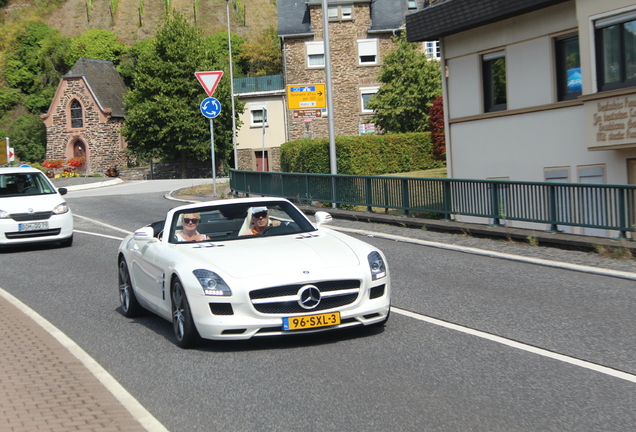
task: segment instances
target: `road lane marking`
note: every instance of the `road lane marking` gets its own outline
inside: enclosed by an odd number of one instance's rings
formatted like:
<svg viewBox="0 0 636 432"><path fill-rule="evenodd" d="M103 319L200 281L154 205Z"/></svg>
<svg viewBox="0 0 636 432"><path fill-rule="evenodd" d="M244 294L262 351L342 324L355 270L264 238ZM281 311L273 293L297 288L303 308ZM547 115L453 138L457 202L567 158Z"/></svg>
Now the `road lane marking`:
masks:
<svg viewBox="0 0 636 432"><path fill-rule="evenodd" d="M24 303L0 287L0 295L10 303L32 319L69 351L74 356L80 361L131 414L146 430L154 432L168 432L168 430L133 396L108 372L94 359L72 340L56 327L43 317Z"/></svg>
<svg viewBox="0 0 636 432"><path fill-rule="evenodd" d="M453 245L423 240L414 239L401 236L356 229L337 227L333 226L329 228L345 232L409 243L438 248L448 250L495 258L510 260L539 265L605 276L614 277L636 281L636 273L586 266L537 258L526 257L518 255L508 254L481 249L469 247Z"/></svg>
<svg viewBox="0 0 636 432"><path fill-rule="evenodd" d="M73 213L73 216L78 218L79 219L87 221L107 228L117 231L121 232L127 235L132 234L132 232L115 226L98 221L90 218Z"/></svg>
<svg viewBox="0 0 636 432"><path fill-rule="evenodd" d="M624 372L572 357L560 354L544 349L473 329L409 311L392 306L390 311L415 319L452 330L475 336L517 349L521 350L590 370L604 374L630 382L636 383L636 375Z"/></svg>
<svg viewBox="0 0 636 432"><path fill-rule="evenodd" d="M101 237L122 241L125 238L118 237L102 234L85 231L79 230L74 230L75 233L79 233L96 236Z"/></svg>

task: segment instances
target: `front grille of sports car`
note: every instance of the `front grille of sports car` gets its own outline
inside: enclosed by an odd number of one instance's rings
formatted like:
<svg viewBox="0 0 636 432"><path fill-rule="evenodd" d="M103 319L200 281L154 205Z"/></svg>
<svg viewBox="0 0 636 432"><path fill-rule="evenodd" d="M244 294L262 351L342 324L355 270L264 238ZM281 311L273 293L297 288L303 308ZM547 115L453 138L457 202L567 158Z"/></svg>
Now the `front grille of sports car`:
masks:
<svg viewBox="0 0 636 432"><path fill-rule="evenodd" d="M360 280L341 280L337 281L325 281L303 284L297 284L274 287L256 290L250 292L250 298L254 307L258 312L268 314L288 314L305 313L324 310L341 307L352 303L356 300L359 294L360 286ZM306 285L313 285L318 288L321 293L321 299L319 303L315 308L309 309L303 308L299 303L298 294L301 288Z"/></svg>
<svg viewBox="0 0 636 432"><path fill-rule="evenodd" d="M21 213L11 214L12 220L19 222L27 221L42 220L47 220L51 217L52 213L51 211L41 211L43 212L25 213Z"/></svg>

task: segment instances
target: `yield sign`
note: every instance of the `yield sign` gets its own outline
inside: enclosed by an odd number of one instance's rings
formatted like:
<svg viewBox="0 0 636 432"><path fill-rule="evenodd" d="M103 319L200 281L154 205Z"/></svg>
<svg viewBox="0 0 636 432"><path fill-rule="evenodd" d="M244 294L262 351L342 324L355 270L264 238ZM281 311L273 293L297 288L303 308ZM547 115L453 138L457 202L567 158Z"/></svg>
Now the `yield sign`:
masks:
<svg viewBox="0 0 636 432"><path fill-rule="evenodd" d="M206 71L204 72L194 72L197 78L203 87L210 98L213 94L223 74L223 71Z"/></svg>

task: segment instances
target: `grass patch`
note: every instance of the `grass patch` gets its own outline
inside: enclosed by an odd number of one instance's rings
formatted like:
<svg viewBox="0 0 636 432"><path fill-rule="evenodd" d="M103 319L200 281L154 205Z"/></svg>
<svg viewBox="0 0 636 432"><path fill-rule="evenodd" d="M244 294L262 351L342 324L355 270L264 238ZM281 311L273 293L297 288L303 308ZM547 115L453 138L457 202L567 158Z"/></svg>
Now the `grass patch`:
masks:
<svg viewBox="0 0 636 432"><path fill-rule="evenodd" d="M385 176L410 177L433 178L447 178L447 167L439 168L417 171L401 173L385 174Z"/></svg>
<svg viewBox="0 0 636 432"><path fill-rule="evenodd" d="M203 184L183 189L178 192L177 195L201 195L210 194L214 193L214 186L213 182L208 184ZM217 183L217 193L220 191L224 191L229 185L229 181L225 183Z"/></svg>

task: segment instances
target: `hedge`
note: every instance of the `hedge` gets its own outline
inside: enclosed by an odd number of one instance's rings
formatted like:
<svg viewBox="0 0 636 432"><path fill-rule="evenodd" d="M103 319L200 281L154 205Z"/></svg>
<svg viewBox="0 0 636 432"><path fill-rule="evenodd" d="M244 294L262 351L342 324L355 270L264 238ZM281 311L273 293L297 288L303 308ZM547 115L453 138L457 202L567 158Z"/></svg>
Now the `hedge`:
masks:
<svg viewBox="0 0 636 432"><path fill-rule="evenodd" d="M357 175L377 175L415 171L441 167L445 166L443 161L436 160L433 155L430 132L418 133L352 136L342 136L336 137L336 153L338 174ZM281 147L281 171L286 172L330 174L329 147L328 139L301 139L284 143Z"/></svg>

